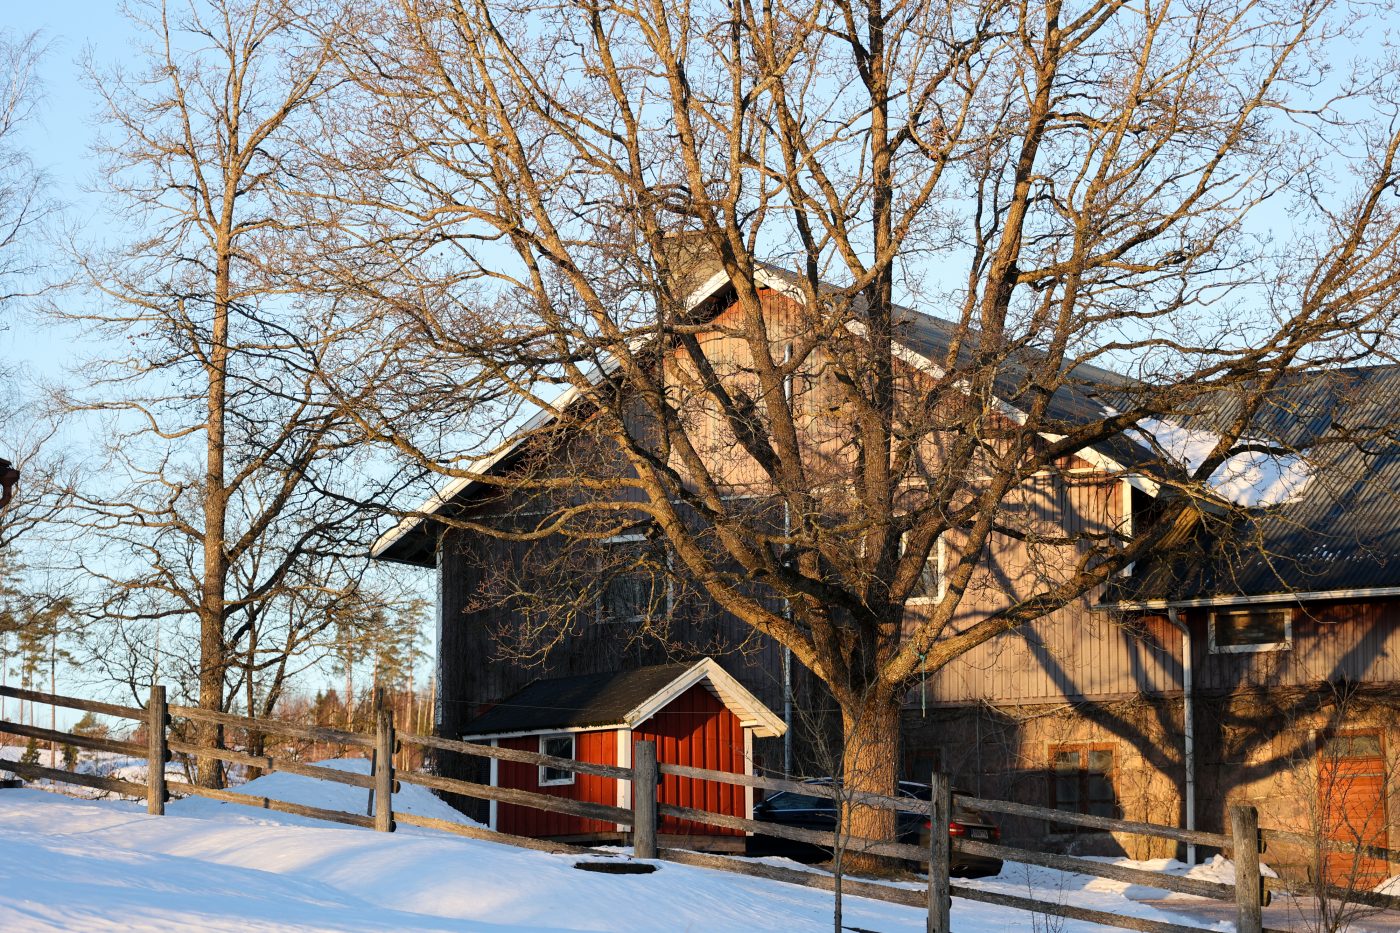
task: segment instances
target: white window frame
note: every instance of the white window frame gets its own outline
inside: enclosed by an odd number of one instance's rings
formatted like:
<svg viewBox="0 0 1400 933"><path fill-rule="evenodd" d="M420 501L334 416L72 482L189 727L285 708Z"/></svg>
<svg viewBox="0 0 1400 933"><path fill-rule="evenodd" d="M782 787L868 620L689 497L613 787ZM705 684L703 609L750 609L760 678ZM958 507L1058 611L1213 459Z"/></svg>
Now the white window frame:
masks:
<svg viewBox="0 0 1400 933"><path fill-rule="evenodd" d="M577 742L575 733L551 733L539 735L538 750L540 754L551 754L546 751L546 746L549 741L557 739L568 739L570 750L568 756L558 755L551 756L560 758L567 757L571 760L577 760ZM576 772L569 771L566 778L556 779L547 779L546 774L549 766L540 763L538 767L538 786L543 787L572 785L576 783Z"/></svg>
<svg viewBox="0 0 1400 933"><path fill-rule="evenodd" d="M917 596L911 597L906 601L906 605L935 605L941 602L945 597L947 584L946 573L947 560L946 555L946 532L937 537L934 548L928 563L934 565L937 578L937 587L935 595ZM901 542L901 555L904 550L904 541L902 537Z"/></svg>
<svg viewBox="0 0 1400 933"><path fill-rule="evenodd" d="M610 617L606 611L606 588L598 594L595 606L595 622L600 625L620 625L629 626L647 620L647 615L643 612L627 618ZM628 544L644 543L648 540L646 534L636 533L625 533L604 538L600 543L605 546Z"/></svg>
<svg viewBox="0 0 1400 933"><path fill-rule="evenodd" d="M1210 610L1208 622L1209 650L1213 654L1258 653L1291 650L1293 643L1293 610L1289 607L1245 607ZM1237 645L1222 645L1217 643L1217 619L1221 614L1230 615L1253 614L1255 613L1283 614L1284 637L1282 641L1255 644Z"/></svg>

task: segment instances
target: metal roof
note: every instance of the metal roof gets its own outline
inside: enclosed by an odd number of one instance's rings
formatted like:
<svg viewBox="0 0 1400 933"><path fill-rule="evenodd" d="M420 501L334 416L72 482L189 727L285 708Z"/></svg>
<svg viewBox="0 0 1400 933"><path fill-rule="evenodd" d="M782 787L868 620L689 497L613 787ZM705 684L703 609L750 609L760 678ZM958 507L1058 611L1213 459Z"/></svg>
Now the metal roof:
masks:
<svg viewBox="0 0 1400 933"><path fill-rule="evenodd" d="M1308 462L1313 478L1298 496L1270 508L1231 512L1216 529L1170 560L1140 562L1132 577L1118 582L1106 600L1111 603L1148 604L1197 603L1276 594L1377 591L1400 586L1400 395L1400 365L1346 369L1302 375L1276 392L1252 423L1249 434L1277 441L1282 449L1298 451ZM1207 427L1229 417L1234 402L1224 397L1210 410L1183 421L1187 427Z"/></svg>
<svg viewBox="0 0 1400 933"><path fill-rule="evenodd" d="M460 477L449 482L411 514L383 534L372 547L371 557L427 567L434 563L433 542L424 524L425 516L434 514L462 498L477 483ZM1122 393L1133 384L1128 378L1099 367L1082 365L1075 368L1053 394L1049 411L1050 422L1061 422L1067 427L1105 416L1112 393ZM957 325L911 308L896 305L895 342L934 367L947 353ZM1152 459L1149 449L1120 435L1095 445L1093 451L1104 457L1109 468L1128 468ZM552 421L552 414L545 410L529 421L512 441L498 447L491 455L471 462L467 470L483 474L500 467L529 435ZM997 381L998 396L1013 415L1018 402L1032 387L1028 367L1011 364L1001 366ZM763 263L757 273L771 287L791 289L800 281L796 273ZM729 281L719 272L689 299L691 308L715 296ZM555 404L556 409L566 408L580 393L572 386ZM972 350L965 348L962 356L969 358ZM1028 359L1036 351L1026 350Z"/></svg>

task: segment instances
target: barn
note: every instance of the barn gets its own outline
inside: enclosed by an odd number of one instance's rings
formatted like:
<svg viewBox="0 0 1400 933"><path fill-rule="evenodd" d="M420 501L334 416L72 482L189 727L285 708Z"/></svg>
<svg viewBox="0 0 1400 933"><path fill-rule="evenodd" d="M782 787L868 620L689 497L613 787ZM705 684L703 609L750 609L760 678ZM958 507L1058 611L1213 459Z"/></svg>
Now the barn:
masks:
<svg viewBox="0 0 1400 933"><path fill-rule="evenodd" d="M783 735L785 724L710 657L695 662L664 664L617 672L537 680L470 721L462 732L465 740L592 763L630 767L634 742L648 740L656 742L658 762L743 774L753 774L752 739ZM630 808L630 782L528 764L491 760L490 785ZM488 814L491 828L505 833L585 843L623 842L626 826L493 801ZM752 789L734 784L663 775L657 801L746 818L752 817ZM743 850L743 833L666 817L657 826L661 844L718 851Z"/></svg>

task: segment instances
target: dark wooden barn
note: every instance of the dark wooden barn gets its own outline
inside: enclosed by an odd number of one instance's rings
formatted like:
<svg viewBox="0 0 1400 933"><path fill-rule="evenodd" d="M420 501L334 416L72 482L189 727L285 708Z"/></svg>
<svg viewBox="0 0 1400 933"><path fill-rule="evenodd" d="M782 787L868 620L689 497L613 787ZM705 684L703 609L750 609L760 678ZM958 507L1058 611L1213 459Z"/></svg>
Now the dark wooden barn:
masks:
<svg viewBox="0 0 1400 933"><path fill-rule="evenodd" d="M784 723L711 658L696 662L656 665L629 671L537 680L466 724L463 739L598 764L630 766L635 741L655 741L658 761L739 774L753 774L752 739L782 735ZM630 782L514 762L492 761L490 785L627 808L631 806ZM488 820L493 829L512 834L584 842L623 841L626 826L493 801ZM752 789L738 785L666 775L658 789L658 801L747 818L752 817ZM657 827L663 844L715 850L742 849L742 833L667 817Z"/></svg>

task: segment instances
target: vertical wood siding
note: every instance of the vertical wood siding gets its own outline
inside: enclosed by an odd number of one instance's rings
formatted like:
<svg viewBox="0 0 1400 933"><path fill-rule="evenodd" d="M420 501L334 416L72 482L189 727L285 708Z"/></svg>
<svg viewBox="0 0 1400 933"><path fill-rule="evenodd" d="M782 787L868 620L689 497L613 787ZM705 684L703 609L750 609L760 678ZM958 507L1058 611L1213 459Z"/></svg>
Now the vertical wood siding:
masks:
<svg viewBox="0 0 1400 933"><path fill-rule="evenodd" d="M615 824L522 806L500 803L497 812L497 827L501 832L534 837L568 836L616 831ZM575 773L575 782L570 785L539 786L537 765L502 761L498 765L498 786L536 792L552 796L615 806L617 801L615 779ZM617 736L615 730L575 733L575 755L577 760L600 764L616 765ZM540 750L538 735L501 740L499 744L507 748L535 752Z"/></svg>
<svg viewBox="0 0 1400 933"><path fill-rule="evenodd" d="M746 773L743 729L737 717L704 687L697 684L656 715L633 730L633 741L651 740L657 743L658 762L685 765L735 773ZM664 775L657 795L660 802L741 817L747 817L745 789L737 785ZM691 821L665 817L659 822L659 832L670 834L743 835L740 831L708 826Z"/></svg>
<svg viewBox="0 0 1400 933"><path fill-rule="evenodd" d="M697 684L631 733L633 742L648 740L656 742L659 762L747 774L743 729L738 718L704 687ZM503 832L536 837L553 837L615 832L614 824L505 803L498 804L497 828ZM660 802L741 817L748 816L745 789L737 785L664 775L657 793ZM616 780L577 773L574 785L539 786L537 766L503 761L498 764L498 786L532 791L562 798L617 805ZM575 733L577 760L616 765L617 734L615 730ZM687 835L742 835L742 832L666 817L658 824L661 833ZM539 750L539 736L500 739L501 746L531 752Z"/></svg>
<svg viewBox="0 0 1400 933"><path fill-rule="evenodd" d="M1097 588L1062 609L1019 630L994 638L952 662L910 695L911 704L922 702L951 703L989 701L1052 702L1070 698L1179 690L1181 677L1180 636L1165 620L1146 620L1127 626L1093 607L1102 594ZM1032 477L1008 499L1002 521L1031 537L1027 541L996 535L988 545L983 568L975 575L952 627L954 633L964 631L990 614L1012 604L1014 600L1064 579L1080 553L1080 546L1036 543L1035 537L1104 534L1122 522L1122 486L1116 478L1102 474L1056 473ZM955 552L959 541L951 539L948 546Z"/></svg>
<svg viewBox="0 0 1400 933"><path fill-rule="evenodd" d="M528 664L504 650L505 637L520 623L509 605L484 605L480 595L488 573L518 558L523 546L453 530L447 533L443 548L438 656L438 682L441 691L439 733L452 739L462 735L462 727L484 709L537 679L624 670L653 664L711 656L721 660L726 670L772 709L782 709L782 648L774 640L755 632L699 594L684 594L676 601L674 620L662 637L641 636L630 626L583 619L544 658ZM471 778L474 759L444 754L444 767L472 780L484 779L484 772ZM794 676L799 690L804 689L805 673L797 664Z"/></svg>
<svg viewBox="0 0 1400 933"><path fill-rule="evenodd" d="M1293 642L1292 649L1251 653L1210 653L1208 636L1209 612L1195 609L1188 616L1195 635L1195 654L1201 690L1216 693L1277 686L1296 686L1344 680L1367 683L1400 681L1400 602L1392 599L1363 602L1342 602L1313 604L1294 609L1292 622Z"/></svg>

